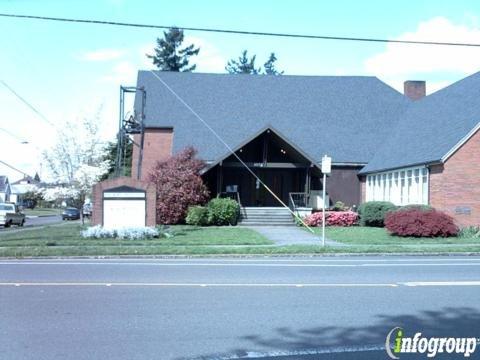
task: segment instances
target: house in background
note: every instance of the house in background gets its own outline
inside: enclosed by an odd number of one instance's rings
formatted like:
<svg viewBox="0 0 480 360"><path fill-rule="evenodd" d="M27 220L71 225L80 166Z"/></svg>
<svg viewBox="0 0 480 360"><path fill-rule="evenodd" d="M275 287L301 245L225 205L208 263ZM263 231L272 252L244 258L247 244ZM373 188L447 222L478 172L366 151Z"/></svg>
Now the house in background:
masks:
<svg viewBox="0 0 480 360"><path fill-rule="evenodd" d="M15 203L18 205L25 205L24 202L23 195L29 192L35 191L39 189L40 181L37 173L35 177L27 176L11 184L11 192L10 201Z"/></svg>
<svg viewBox="0 0 480 360"><path fill-rule="evenodd" d="M332 172L329 177L327 189L330 204L340 201L351 206L370 200L387 200L399 205L414 204L429 204L452 215L460 225L480 225L480 102L480 73L475 74L429 96L425 96L425 81L409 81L405 82L405 94L401 94L375 77L347 76L259 76L139 71L137 87L143 87L146 93L143 142L137 134L134 143L143 144L142 152L136 145L132 161L132 177L145 180L158 160L163 160L188 146L198 149L198 156L208 164L202 175L213 196L228 191L237 193L242 205L246 207L271 207L280 205L240 163L203 123L164 85L163 81L198 114L283 202L292 206L319 207L322 187L321 158L326 154L332 157ZM138 95L135 102L135 113L142 113L142 99Z"/></svg>
<svg viewBox="0 0 480 360"><path fill-rule="evenodd" d="M8 202L10 201L11 187L7 176L0 176L0 202Z"/></svg>

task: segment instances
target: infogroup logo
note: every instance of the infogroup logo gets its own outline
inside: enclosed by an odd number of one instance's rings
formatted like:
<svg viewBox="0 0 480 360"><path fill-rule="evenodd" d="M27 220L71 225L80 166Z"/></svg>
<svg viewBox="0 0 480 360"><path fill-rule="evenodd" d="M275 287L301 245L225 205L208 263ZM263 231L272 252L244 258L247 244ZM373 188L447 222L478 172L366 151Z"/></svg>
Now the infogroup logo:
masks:
<svg viewBox="0 0 480 360"><path fill-rule="evenodd" d="M438 337L423 337L421 332L415 333L413 337L406 337L403 329L399 327L394 327L388 334L386 338L385 348L388 355L391 359L400 359L400 354L407 353L411 353L426 354L428 358L432 358L441 353L454 354L462 355L466 358L470 357L475 351L478 343L480 343L480 339L474 337L470 338Z"/></svg>

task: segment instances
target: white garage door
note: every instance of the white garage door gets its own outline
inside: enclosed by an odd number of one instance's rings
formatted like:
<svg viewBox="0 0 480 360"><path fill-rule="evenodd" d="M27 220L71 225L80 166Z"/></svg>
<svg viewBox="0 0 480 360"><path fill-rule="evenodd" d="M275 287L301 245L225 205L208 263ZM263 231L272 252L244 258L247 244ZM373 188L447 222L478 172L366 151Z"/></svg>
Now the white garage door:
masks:
<svg viewBox="0 0 480 360"><path fill-rule="evenodd" d="M103 214L104 218L104 227L111 228L125 227L138 226L142 227L146 225L145 200L110 200L104 199L104 210Z"/></svg>

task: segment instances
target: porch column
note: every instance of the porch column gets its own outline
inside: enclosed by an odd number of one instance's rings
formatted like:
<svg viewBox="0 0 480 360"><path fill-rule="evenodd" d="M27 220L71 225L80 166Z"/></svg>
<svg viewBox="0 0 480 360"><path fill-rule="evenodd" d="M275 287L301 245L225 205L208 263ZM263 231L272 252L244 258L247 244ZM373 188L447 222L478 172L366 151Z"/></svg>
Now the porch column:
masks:
<svg viewBox="0 0 480 360"><path fill-rule="evenodd" d="M218 166L217 167L217 195L221 193L223 188L223 162L220 162Z"/></svg>
<svg viewBox="0 0 480 360"><path fill-rule="evenodd" d="M311 167L307 167L306 170L306 174L305 183L304 192L306 193L310 193L311 181Z"/></svg>

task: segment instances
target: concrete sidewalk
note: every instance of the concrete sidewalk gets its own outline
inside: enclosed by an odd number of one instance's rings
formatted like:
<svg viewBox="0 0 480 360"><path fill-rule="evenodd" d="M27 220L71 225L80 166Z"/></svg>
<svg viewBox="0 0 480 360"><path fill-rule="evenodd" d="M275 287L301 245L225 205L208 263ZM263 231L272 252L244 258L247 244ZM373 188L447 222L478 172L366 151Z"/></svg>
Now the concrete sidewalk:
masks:
<svg viewBox="0 0 480 360"><path fill-rule="evenodd" d="M301 228L293 226L245 226L261 234L271 241L274 241L276 246L301 245L321 245L322 241L321 236L315 235ZM332 240L326 239L326 245L338 247L348 246L346 245Z"/></svg>

